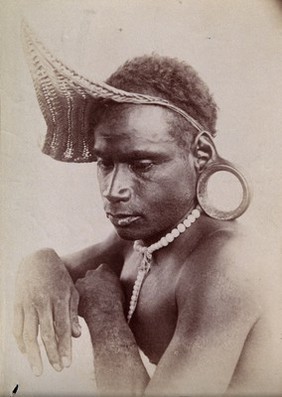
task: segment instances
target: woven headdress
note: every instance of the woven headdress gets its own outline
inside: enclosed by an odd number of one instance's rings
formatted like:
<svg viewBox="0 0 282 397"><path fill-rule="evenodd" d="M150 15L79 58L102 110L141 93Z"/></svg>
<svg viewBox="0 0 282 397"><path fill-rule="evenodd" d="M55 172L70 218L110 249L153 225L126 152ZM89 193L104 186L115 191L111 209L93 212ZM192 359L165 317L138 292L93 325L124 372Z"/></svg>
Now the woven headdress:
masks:
<svg viewBox="0 0 282 397"><path fill-rule="evenodd" d="M183 110L162 98L141 94L129 92L113 87L105 83L97 83L89 80L67 67L50 53L35 36L27 24L23 22L23 36L24 46L27 57L39 104L47 125L47 131L42 151L53 158L64 162L91 162L96 160L92 149L94 145L93 114L96 105L103 100L108 100L120 103L145 104L160 105L172 110L186 119L198 132L203 132L204 128L192 117Z"/></svg>

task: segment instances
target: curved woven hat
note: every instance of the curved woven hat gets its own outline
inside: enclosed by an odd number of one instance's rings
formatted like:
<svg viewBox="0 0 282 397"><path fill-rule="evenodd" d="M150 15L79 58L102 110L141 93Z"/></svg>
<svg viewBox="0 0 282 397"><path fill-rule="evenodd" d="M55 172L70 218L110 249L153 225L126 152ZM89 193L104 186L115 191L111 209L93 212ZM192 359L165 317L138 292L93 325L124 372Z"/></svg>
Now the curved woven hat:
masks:
<svg viewBox="0 0 282 397"><path fill-rule="evenodd" d="M27 57L39 104L47 125L47 131L42 152L57 160L68 162L91 162L96 160L92 149L94 145L93 121L93 113L97 104L103 100L111 100L119 103L148 104L164 106L174 111L186 119L198 132L203 132L204 128L192 117L183 110L164 99L152 96L124 91L113 87L105 83L96 83L85 78L69 68L51 54L35 36L27 24L24 21L22 26L24 47Z"/></svg>

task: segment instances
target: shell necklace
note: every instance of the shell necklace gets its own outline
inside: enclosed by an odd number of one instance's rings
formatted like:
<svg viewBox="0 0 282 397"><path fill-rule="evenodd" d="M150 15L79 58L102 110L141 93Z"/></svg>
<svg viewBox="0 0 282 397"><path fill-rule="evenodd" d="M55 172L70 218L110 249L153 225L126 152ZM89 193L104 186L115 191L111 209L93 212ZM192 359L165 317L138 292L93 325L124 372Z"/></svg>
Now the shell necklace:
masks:
<svg viewBox="0 0 282 397"><path fill-rule="evenodd" d="M172 242L181 234L187 229L199 218L201 213L201 209L198 204L194 210L186 217L184 221L178 224L176 228L173 229L159 240L148 247L144 246L142 240L136 240L134 243L134 250L143 255L141 263L138 267L138 272L136 280L134 284L132 293L130 301L129 309L127 317L127 322L129 323L136 308L140 292L143 282L151 267L152 261L152 253L166 246Z"/></svg>

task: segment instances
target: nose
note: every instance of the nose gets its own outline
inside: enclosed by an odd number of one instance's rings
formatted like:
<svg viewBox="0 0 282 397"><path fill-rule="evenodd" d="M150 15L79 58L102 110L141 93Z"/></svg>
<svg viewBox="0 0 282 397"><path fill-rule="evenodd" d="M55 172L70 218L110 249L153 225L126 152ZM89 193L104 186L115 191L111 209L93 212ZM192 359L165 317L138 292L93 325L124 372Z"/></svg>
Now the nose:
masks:
<svg viewBox="0 0 282 397"><path fill-rule="evenodd" d="M107 175L104 181L104 184L102 192L103 197L109 201L113 203L122 201L126 202L130 199L132 190L130 186L130 182L128 174L124 169L125 167L122 165L118 165L113 168L112 172Z"/></svg>

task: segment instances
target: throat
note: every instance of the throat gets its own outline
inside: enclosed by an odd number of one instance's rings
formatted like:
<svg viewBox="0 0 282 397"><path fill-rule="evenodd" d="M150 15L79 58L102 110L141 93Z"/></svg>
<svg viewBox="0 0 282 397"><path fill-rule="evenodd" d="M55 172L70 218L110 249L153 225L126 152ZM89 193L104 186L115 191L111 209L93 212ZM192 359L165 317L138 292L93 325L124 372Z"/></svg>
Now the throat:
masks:
<svg viewBox="0 0 282 397"><path fill-rule="evenodd" d="M138 267L138 272L136 280L134 284L130 301L128 314L127 319L128 323L129 323L135 311L137 305L140 292L144 281L147 275L150 270L152 265L153 253L169 245L170 244L189 228L190 228L195 221L200 217L201 211L200 207L198 205L187 217L174 228L164 236L154 243L149 246L145 246L143 242L139 240L134 242L134 250L138 252L142 257L141 263Z"/></svg>
<svg viewBox="0 0 282 397"><path fill-rule="evenodd" d="M195 210L199 211L199 215L201 212L201 207L199 205L193 206L192 206L189 211L185 212L183 216L181 217L177 223L175 223L173 227L171 227L167 228L148 238L146 238L142 240L142 244L147 247L149 247L155 243L159 241L164 237L173 231L173 230L178 229L178 226L184 223L184 221L188 219L188 215L192 218L191 216L193 212L193 210L195 214ZM187 227L185 227L184 231L185 231ZM186 223L187 225L187 220Z"/></svg>

